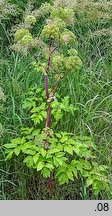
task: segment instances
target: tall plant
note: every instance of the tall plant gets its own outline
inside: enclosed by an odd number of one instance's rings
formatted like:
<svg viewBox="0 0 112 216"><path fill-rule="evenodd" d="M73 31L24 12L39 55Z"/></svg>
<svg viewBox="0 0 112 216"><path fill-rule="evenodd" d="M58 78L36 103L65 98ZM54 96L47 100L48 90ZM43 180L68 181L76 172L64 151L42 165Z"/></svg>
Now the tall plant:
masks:
<svg viewBox="0 0 112 216"><path fill-rule="evenodd" d="M96 154L96 146L89 137L80 137L68 132L57 131L56 126L60 122L61 118L64 122L64 117L67 113L71 113L73 115L77 108L69 102L69 97L67 96L62 99L57 93L59 86L68 74L78 73L82 66L82 62L75 47L76 45L76 37L72 31L70 31L70 27L74 22L74 17L75 19L73 8L67 6L67 1L61 3L57 1L52 5L47 3L43 4L38 10L27 10L24 16L24 22L18 26L14 35L14 39L15 41L12 47L15 51L18 51L26 55L30 53L34 59L32 62L37 74L37 76L40 71L44 77L45 91L44 89L32 87L27 94L26 100L23 103L23 109L27 109L30 114L30 118L33 123L31 127L21 128L20 136L11 140L11 143L4 145L6 149L7 159L11 159L14 154L17 156L22 153L24 159L23 162L30 168L37 170L45 178L47 178L49 192L51 192L53 188L54 180L58 181L61 184L68 184L69 180L75 181L75 178L79 179L83 176L86 187L92 186L95 193L99 193L103 189L108 188L108 180L105 174L107 171L107 167L103 165L98 165ZM48 17L46 18L44 27L38 37L33 37L32 34L33 26L38 24L40 16Z"/></svg>

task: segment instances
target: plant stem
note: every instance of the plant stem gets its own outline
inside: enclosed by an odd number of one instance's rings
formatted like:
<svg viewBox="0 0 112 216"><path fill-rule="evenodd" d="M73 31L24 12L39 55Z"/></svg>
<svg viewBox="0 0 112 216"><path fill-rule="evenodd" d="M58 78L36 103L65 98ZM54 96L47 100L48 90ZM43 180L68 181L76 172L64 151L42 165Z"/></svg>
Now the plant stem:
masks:
<svg viewBox="0 0 112 216"><path fill-rule="evenodd" d="M48 84L48 76L46 73L45 78L45 87L46 95L48 106L47 113L46 126L44 127L49 128L50 128L50 114L51 110L50 106L50 102L48 102L49 97ZM48 66L49 68L49 63Z"/></svg>
<svg viewBox="0 0 112 216"><path fill-rule="evenodd" d="M47 115L46 124L46 128L50 128L50 118L51 114L50 116L51 111L50 102L48 104Z"/></svg>
<svg viewBox="0 0 112 216"><path fill-rule="evenodd" d="M48 101L49 98L48 85L48 75L47 74L43 77L45 77L45 85L46 97Z"/></svg>
<svg viewBox="0 0 112 216"><path fill-rule="evenodd" d="M52 96L54 96L59 86L61 81L65 78L67 74L63 75L65 76L60 77L60 78L57 83L56 86L55 85L52 91Z"/></svg>
<svg viewBox="0 0 112 216"><path fill-rule="evenodd" d="M53 41L51 39L49 46L49 55L48 62L46 70L45 81L45 88L47 101L48 105L47 114L46 124L46 128L50 128L50 119L51 115L50 114L51 112L50 101L48 101L49 97L49 93L48 82L48 72L51 65L51 54L52 56L51 49Z"/></svg>
<svg viewBox="0 0 112 216"><path fill-rule="evenodd" d="M51 40L49 47L49 55L48 62L46 70L46 73L44 77L45 79L45 88L47 103L48 104L47 113L46 123L45 127L48 128L50 128L50 122L51 114L51 110L49 98L49 94L48 79L48 73L51 63L51 56L53 52L51 54L51 50L52 42ZM53 188L53 183L52 176L50 176L47 180L47 185L49 193L52 194ZM46 141L47 147L48 149L49 144L48 140ZM49 136L48 133L47 136Z"/></svg>
<svg viewBox="0 0 112 216"><path fill-rule="evenodd" d="M50 194L52 195L54 187L54 183L51 175L50 177L48 177L47 181L47 185L49 193Z"/></svg>

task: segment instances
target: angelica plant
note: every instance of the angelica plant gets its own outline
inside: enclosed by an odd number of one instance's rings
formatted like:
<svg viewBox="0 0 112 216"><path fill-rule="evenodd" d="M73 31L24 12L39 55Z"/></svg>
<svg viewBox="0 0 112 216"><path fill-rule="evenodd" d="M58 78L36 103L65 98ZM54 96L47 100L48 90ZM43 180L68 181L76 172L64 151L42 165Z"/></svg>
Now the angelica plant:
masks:
<svg viewBox="0 0 112 216"><path fill-rule="evenodd" d="M57 131L57 126L60 122L60 120L64 121L64 117L68 113L74 116L74 112L79 108L70 103L70 98L67 96L60 98L58 91L59 87L68 74L79 73L82 66L82 62L78 54L76 47L77 38L76 37L69 27L73 24L75 17L73 8L67 6L67 4L59 4L55 2L53 6L47 3L43 4L38 10L30 11L30 13L24 15L24 22L17 27L14 34L14 43L12 47L15 51L27 56L28 52L32 57L32 64L37 73L38 78L38 73L42 73L44 80L44 88L31 88L26 95L26 99L23 103L23 109L27 110L32 126L28 126L20 129L20 136L11 140L11 142L4 145L6 149L6 158L9 159L14 155L18 156L20 154L22 155L24 163L30 168L34 169L47 179L47 183L49 191L52 192L54 181L55 179L61 185L69 182L69 180L74 181L75 179L80 179L80 176L84 178L86 188L91 186L97 195L102 190L108 188L108 180L106 177L107 167L103 165L99 165L97 162L96 151L96 146L90 137L83 137L75 136L74 134L63 131ZM33 26L38 24L39 17L45 16L45 24L39 36L33 38Z"/></svg>

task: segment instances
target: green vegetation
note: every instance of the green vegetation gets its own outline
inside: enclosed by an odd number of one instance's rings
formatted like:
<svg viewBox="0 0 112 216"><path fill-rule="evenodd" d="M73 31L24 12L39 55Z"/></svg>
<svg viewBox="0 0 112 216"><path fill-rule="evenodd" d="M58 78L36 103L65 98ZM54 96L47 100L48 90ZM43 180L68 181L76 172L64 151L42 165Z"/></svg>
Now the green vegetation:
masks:
<svg viewBox="0 0 112 216"><path fill-rule="evenodd" d="M112 195L111 178L111 145L112 99L111 77L112 61L112 55L111 50L112 34L111 19L112 5L110 1L85 1L57 0L42 4L38 1L11 1L7 2L3 0L0 3L1 18L0 25L1 30L0 75L0 98L1 102L0 107L0 134L1 138L0 159L1 166L0 171L0 199L111 199ZM51 89L48 96L44 90L43 77L48 78ZM48 66L49 48L52 55L52 60L50 69ZM47 113L49 104L51 109L50 125ZM53 44L50 47L51 39ZM56 82L60 84L55 86Z"/></svg>

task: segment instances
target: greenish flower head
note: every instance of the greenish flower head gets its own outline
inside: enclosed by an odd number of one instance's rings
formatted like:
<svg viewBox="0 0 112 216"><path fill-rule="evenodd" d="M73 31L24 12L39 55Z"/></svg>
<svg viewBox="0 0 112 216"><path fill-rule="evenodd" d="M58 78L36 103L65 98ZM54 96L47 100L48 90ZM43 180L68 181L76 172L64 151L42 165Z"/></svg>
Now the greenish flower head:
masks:
<svg viewBox="0 0 112 216"><path fill-rule="evenodd" d="M39 9L39 11L42 17L43 16L44 16L50 13L52 9L52 7L49 3L45 2L46 3L43 3Z"/></svg>
<svg viewBox="0 0 112 216"><path fill-rule="evenodd" d="M66 57L62 54L60 55L54 55L53 59L52 60L52 64L53 68L57 71L60 71L60 73L63 72L63 73L68 72L73 72L81 69L82 65L82 61L81 60L77 55L73 55Z"/></svg>
<svg viewBox="0 0 112 216"><path fill-rule="evenodd" d="M23 29L25 28L17 30L14 36L15 38L16 43L17 41L17 45L21 46L21 45L25 47L27 47L31 44L33 43L33 39L31 34L28 29Z"/></svg>
<svg viewBox="0 0 112 216"><path fill-rule="evenodd" d="M35 70L39 73L44 73L42 74L46 75L46 66L47 66L45 62L39 62L41 61L35 62L36 61L32 62L33 65Z"/></svg>
<svg viewBox="0 0 112 216"><path fill-rule="evenodd" d="M52 64L55 69L60 69L61 70L64 66L64 58L63 54L59 55L55 55L52 60Z"/></svg>
<svg viewBox="0 0 112 216"><path fill-rule="evenodd" d="M76 41L76 37L73 32L69 31L70 30L66 30L62 33L61 38L62 43L66 44L67 45L74 45L74 44Z"/></svg>
<svg viewBox="0 0 112 216"><path fill-rule="evenodd" d="M21 28L23 29L18 29L15 33L14 37L15 41L19 41L20 40L27 34L29 34L29 30L27 29Z"/></svg>
<svg viewBox="0 0 112 216"><path fill-rule="evenodd" d="M72 56L77 56L78 55L78 51L76 49L72 48L68 50L68 55L70 56L74 55Z"/></svg>
<svg viewBox="0 0 112 216"><path fill-rule="evenodd" d="M48 40L51 38L54 39L54 38L59 40L61 36L61 32L65 29L65 24L62 20L57 18L57 19L52 20L54 21L50 20L49 20L47 25L45 25L42 31L41 35L43 39Z"/></svg>
<svg viewBox="0 0 112 216"><path fill-rule="evenodd" d="M82 65L82 63L81 59L77 56L68 56L70 57L66 57L65 64L66 69L69 71L73 72L77 70L81 69Z"/></svg>
<svg viewBox="0 0 112 216"><path fill-rule="evenodd" d="M29 33L25 35L21 40L21 44L25 46L29 46L33 40L32 35Z"/></svg>
<svg viewBox="0 0 112 216"><path fill-rule="evenodd" d="M36 23L36 19L35 16L31 15L29 15L25 17L25 24L32 25L34 25Z"/></svg>
<svg viewBox="0 0 112 216"><path fill-rule="evenodd" d="M63 20L66 24L66 25L70 25L73 24L74 18L74 13L73 9L70 9L66 7L65 8L61 7L56 7L58 8L53 8L51 15L52 20L53 19L57 17Z"/></svg>

